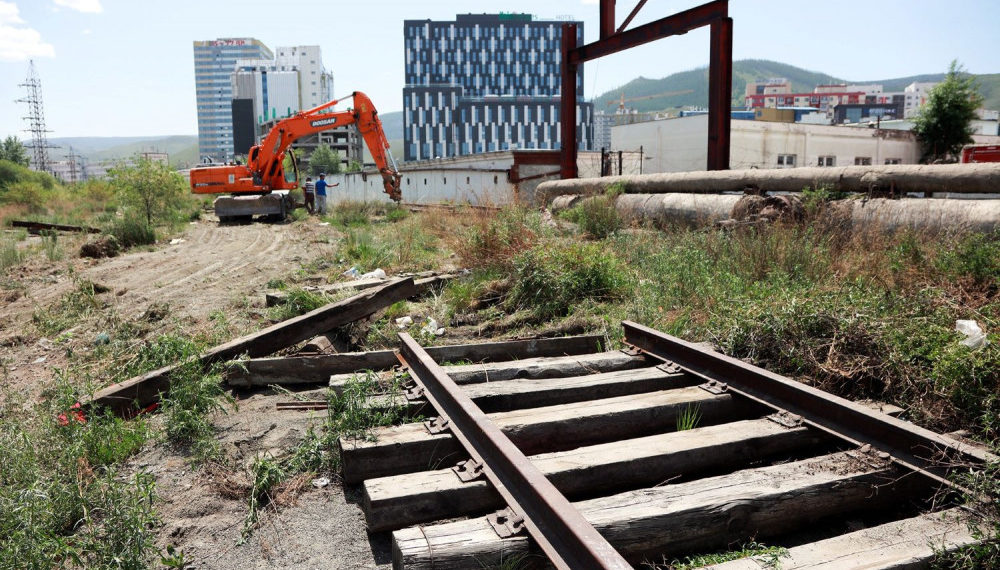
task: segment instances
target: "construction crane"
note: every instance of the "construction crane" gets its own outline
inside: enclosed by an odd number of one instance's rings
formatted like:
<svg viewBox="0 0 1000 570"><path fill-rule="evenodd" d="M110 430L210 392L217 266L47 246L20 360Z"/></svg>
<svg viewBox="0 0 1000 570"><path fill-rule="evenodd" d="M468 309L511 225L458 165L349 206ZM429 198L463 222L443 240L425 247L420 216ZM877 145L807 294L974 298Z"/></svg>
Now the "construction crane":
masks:
<svg viewBox="0 0 1000 570"><path fill-rule="evenodd" d="M621 114L625 113L625 103L652 99L664 97L689 94L694 93L693 89L670 91L652 95L648 95L625 98L624 91L622 91L618 103L619 107L618 112ZM617 101L611 100L606 103L609 105L614 105Z"/></svg>
<svg viewBox="0 0 1000 570"><path fill-rule="evenodd" d="M328 111L344 99L335 100L279 121L269 132L262 142L250 149L246 164L209 165L192 169L190 173L190 183L193 194L231 194L214 200L215 211L220 221L251 218L255 215L265 215L275 219L284 219L291 206L288 195L274 192L298 188L298 169L294 154L287 151L292 143L299 138L338 127L356 125L367 145L383 179L384 190L393 201L401 201L400 175L375 108L370 99L363 92L355 91L348 97L353 99L353 108L346 111Z"/></svg>

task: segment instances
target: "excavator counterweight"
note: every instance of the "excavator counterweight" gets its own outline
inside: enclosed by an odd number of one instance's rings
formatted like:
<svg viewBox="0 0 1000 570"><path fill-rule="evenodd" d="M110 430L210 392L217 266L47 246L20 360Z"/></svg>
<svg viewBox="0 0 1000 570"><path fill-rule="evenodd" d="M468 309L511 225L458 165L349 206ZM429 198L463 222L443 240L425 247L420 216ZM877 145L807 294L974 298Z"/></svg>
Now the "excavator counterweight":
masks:
<svg viewBox="0 0 1000 570"><path fill-rule="evenodd" d="M338 127L356 125L365 142L382 177L385 191L396 202L401 200L400 182L401 178L377 113L370 99L363 92L355 91L348 97L353 99L353 108L346 111L330 111L344 99L331 101L307 111L300 112L277 123L260 143L250 149L246 164L211 165L192 169L190 174L191 192L198 194L230 194L215 200L215 209L220 221L249 218L255 215L266 215L274 219L284 219L292 205L284 191L298 188L298 169L293 153L287 152L292 143L299 138Z"/></svg>

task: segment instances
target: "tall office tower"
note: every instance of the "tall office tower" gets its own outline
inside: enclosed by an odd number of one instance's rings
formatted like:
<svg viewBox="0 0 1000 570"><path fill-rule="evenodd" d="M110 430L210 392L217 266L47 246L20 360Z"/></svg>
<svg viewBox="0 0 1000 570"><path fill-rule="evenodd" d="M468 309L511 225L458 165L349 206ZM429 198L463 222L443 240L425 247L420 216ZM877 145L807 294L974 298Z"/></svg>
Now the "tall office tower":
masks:
<svg viewBox="0 0 1000 570"><path fill-rule="evenodd" d="M273 54L261 41L251 38L226 38L214 40L193 42L199 141L199 153L202 158L209 157L218 161L233 159L232 90L231 77L238 59L273 59Z"/></svg>
<svg viewBox="0 0 1000 570"><path fill-rule="evenodd" d="M404 22L405 59L404 116L404 156L407 161L512 149L560 149L561 26L565 21L537 20L528 14L457 14L455 21L408 20ZM580 149L590 149L593 139L592 104L583 102L583 66L579 66L577 81L578 98L576 122ZM576 22L578 43L583 43L583 22Z"/></svg>

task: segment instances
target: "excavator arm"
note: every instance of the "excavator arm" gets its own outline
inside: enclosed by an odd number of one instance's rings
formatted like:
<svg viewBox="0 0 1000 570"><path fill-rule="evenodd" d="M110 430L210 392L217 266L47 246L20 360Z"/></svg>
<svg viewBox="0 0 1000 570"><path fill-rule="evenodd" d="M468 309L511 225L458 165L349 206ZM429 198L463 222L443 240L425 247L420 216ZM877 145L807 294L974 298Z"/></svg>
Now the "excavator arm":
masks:
<svg viewBox="0 0 1000 570"><path fill-rule="evenodd" d="M346 111L325 112L343 100L334 100L280 121L271 130L261 143L251 148L246 165L211 166L193 169L191 173L192 192L203 194L227 193L238 194L264 194L274 190L292 189L298 187L298 182L286 180L283 166L289 146L299 138L346 125L356 124L370 151L382 177L385 191L393 201L401 201L400 178L398 167L389 150L389 145L373 104L363 92L355 91L350 96L353 100L354 108Z"/></svg>

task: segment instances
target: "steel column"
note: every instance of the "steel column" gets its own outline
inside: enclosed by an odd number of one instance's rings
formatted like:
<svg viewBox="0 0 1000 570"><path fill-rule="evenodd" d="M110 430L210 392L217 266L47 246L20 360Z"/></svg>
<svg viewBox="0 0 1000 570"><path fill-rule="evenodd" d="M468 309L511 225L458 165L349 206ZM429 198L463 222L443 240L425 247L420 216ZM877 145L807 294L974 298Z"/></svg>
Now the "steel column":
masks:
<svg viewBox="0 0 1000 570"><path fill-rule="evenodd" d="M710 56L707 170L728 170L730 161L730 137L732 82L732 36L733 20L727 17L714 22L710 25Z"/></svg>
<svg viewBox="0 0 1000 570"><path fill-rule="evenodd" d="M578 47L570 55L572 63L580 63L608 55L673 35L679 35L728 17L728 0L717 0L616 34L608 38Z"/></svg>
<svg viewBox="0 0 1000 570"><path fill-rule="evenodd" d="M576 119L577 81L577 63L571 63L570 54L577 48L577 24L563 24L562 28L561 49L562 58L561 71L562 77L560 98L560 128L561 138L560 171L562 179L568 179L577 178L577 150ZM611 0L601 0L606 3Z"/></svg>
<svg viewBox="0 0 1000 570"><path fill-rule="evenodd" d="M516 515L522 517L524 525L555 567L570 569L631 569L630 565L622 557L486 415L409 334L399 333L402 345L400 359L409 369L411 376L423 389L424 393L436 410L447 418L451 431L478 464L483 466L483 472Z"/></svg>
<svg viewBox="0 0 1000 570"><path fill-rule="evenodd" d="M602 40L609 37L615 33L615 6L616 0L600 0L600 37Z"/></svg>
<svg viewBox="0 0 1000 570"><path fill-rule="evenodd" d="M729 391L778 411L785 411L801 416L806 424L856 445L868 444L892 457L896 462L941 483L951 485L947 478L946 467L956 462L978 464L997 459L992 454L887 415L876 412L847 400L713 351L707 351L680 339L630 321L623 321L625 341L654 357L672 362L692 374Z"/></svg>

